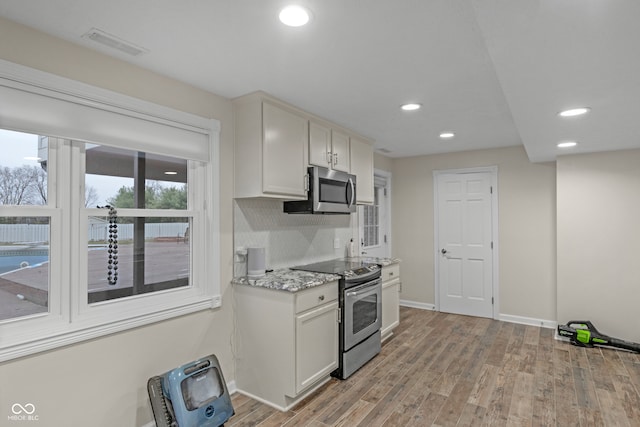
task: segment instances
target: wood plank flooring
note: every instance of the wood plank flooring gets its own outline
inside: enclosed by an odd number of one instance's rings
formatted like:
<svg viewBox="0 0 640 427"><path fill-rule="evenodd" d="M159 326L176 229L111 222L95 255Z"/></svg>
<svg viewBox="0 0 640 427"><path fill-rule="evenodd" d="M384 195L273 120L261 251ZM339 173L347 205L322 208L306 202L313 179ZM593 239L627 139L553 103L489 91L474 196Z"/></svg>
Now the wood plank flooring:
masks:
<svg viewBox="0 0 640 427"><path fill-rule="evenodd" d="M238 393L231 396L236 413L228 422L227 426L309 426L313 427L336 426L584 426L640 426L640 355L617 350L597 348L580 348L554 339L554 330L484 319L401 307L401 324L392 337L383 344L381 353L346 381L332 379L289 412L281 412Z"/></svg>

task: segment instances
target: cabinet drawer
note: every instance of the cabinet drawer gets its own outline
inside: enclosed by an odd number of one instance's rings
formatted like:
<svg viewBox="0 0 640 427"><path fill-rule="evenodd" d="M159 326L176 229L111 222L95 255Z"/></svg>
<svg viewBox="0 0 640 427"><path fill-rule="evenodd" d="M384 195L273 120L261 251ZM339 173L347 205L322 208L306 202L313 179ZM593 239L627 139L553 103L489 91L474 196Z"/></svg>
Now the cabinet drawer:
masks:
<svg viewBox="0 0 640 427"><path fill-rule="evenodd" d="M296 296L295 312L299 313L316 307L338 299L338 281L304 290L297 293Z"/></svg>
<svg viewBox="0 0 640 427"><path fill-rule="evenodd" d="M384 282L395 279L400 277L400 265L398 264L391 264L393 265L386 266L382 268L381 276L382 282Z"/></svg>

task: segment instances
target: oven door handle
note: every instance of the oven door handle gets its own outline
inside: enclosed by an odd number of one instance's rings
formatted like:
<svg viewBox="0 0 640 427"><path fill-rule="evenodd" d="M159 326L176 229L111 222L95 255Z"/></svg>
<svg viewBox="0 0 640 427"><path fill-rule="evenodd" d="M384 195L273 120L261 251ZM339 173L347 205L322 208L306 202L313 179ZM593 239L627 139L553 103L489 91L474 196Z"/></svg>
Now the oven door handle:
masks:
<svg viewBox="0 0 640 427"><path fill-rule="evenodd" d="M357 296L364 294L370 293L374 293L377 291L374 289L369 289L371 288L357 291L348 291L346 294L346 296L350 297Z"/></svg>
<svg viewBox="0 0 640 427"><path fill-rule="evenodd" d="M381 280L382 279L378 278L374 280L366 283L365 283L346 291L345 295L349 297L356 296L366 293L376 293L377 289L381 284Z"/></svg>

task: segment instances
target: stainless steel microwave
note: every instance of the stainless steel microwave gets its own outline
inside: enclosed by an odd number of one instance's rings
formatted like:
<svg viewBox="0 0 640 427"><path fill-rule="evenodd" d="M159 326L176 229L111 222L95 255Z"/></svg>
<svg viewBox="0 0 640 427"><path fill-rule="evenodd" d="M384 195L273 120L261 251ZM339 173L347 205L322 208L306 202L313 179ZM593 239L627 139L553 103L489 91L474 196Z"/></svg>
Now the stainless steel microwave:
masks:
<svg viewBox="0 0 640 427"><path fill-rule="evenodd" d="M313 166L308 168L308 185L307 200L284 202L284 212L292 214L349 214L356 211L356 176L344 172L332 170L323 167Z"/></svg>

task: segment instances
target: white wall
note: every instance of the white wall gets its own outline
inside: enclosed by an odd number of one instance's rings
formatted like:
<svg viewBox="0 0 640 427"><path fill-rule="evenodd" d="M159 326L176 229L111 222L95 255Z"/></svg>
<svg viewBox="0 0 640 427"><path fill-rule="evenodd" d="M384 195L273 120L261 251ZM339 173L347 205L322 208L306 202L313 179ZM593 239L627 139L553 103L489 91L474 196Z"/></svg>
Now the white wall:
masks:
<svg viewBox="0 0 640 427"><path fill-rule="evenodd" d="M557 162L558 202L557 208L558 224L558 261L557 272L558 294L558 322L563 323L573 320L591 320L601 332L626 340L640 342L640 333L638 317L640 297L640 150L623 151L560 157Z"/></svg>
<svg viewBox="0 0 640 427"><path fill-rule="evenodd" d="M392 207L393 256L402 259L402 290L401 299L420 303L435 304L434 256L433 171L486 166L498 166L499 228L499 310L501 314L553 321L556 317L555 163L530 163L523 148L517 146L508 148L393 159Z"/></svg>
<svg viewBox="0 0 640 427"><path fill-rule="evenodd" d="M383 155L376 152L374 152L374 168L377 169L389 172L392 172L393 166L393 159L389 157Z"/></svg>
<svg viewBox="0 0 640 427"><path fill-rule="evenodd" d="M221 123L221 158L221 182L230 183L221 187L221 249L220 272L223 301L220 309L201 312L94 340L0 364L0 425L9 413L12 403L34 403L39 417L38 426L142 426L153 420L146 390L146 382L149 377L213 352L219 357L227 382L234 379L234 369L231 342L233 326L230 281L232 277L232 210L233 120L231 103L226 99L46 35L0 18L0 58L208 118L218 119Z"/></svg>
<svg viewBox="0 0 640 427"><path fill-rule="evenodd" d="M320 215L288 214L283 212L283 201L275 199L237 199L234 203L234 247L264 247L266 269L281 268L321 261L345 256L348 240L355 236L352 224L358 215ZM235 268L235 276L242 276L246 274L246 261L239 258ZM334 243L338 243L338 248L334 248Z"/></svg>

